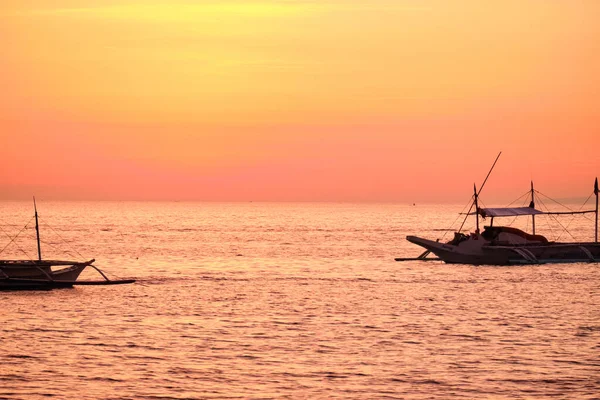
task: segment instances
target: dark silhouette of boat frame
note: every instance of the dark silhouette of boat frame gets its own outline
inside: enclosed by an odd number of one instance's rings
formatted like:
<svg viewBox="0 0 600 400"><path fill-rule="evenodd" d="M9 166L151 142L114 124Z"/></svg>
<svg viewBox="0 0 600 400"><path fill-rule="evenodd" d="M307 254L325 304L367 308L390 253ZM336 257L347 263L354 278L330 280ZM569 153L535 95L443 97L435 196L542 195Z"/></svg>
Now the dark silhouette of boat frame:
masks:
<svg viewBox="0 0 600 400"><path fill-rule="evenodd" d="M535 202L533 182L531 184L531 201L528 207L498 208L479 208L478 203L479 196L501 153L500 152L479 190L474 185L474 195L470 210L466 214L465 220L459 229L454 235L453 239L445 243L431 240L411 235L407 236L407 240L424 248L424 252L416 258L396 258L395 261L432 261L439 260L449 263L455 263L477 265L502 265L525 264L600 262L600 244L598 240L598 209L599 197L598 178L594 182L595 208L591 210L560 212L542 211L535 209ZM551 242L541 235L537 235L535 229L535 215L569 215L595 213L595 237L594 242ZM503 226L493 226L494 218L503 217L516 217L520 216L532 216L532 235L519 229ZM464 223L469 215L474 215L476 219L476 230L467 236L461 232ZM491 217L490 225L484 227L484 232L480 231L479 216L483 218ZM431 253L438 257L427 257ZM474 206L475 211L470 213Z"/></svg>
<svg viewBox="0 0 600 400"><path fill-rule="evenodd" d="M134 283L135 279L124 279L114 280L110 279L97 267L93 265L96 259L80 262L76 261L56 260L42 260L37 208L34 202L38 256L38 260L0 260L0 290L45 290L59 288L68 288L78 285L113 285ZM96 270L101 276L103 280L78 280L79 275L88 267Z"/></svg>

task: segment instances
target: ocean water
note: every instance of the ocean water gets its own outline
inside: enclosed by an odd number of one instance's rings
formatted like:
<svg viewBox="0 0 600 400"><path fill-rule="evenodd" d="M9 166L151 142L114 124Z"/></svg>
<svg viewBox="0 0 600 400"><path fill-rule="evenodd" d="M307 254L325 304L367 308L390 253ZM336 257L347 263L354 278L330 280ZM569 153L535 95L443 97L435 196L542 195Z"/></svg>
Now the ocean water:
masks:
<svg viewBox="0 0 600 400"><path fill-rule="evenodd" d="M0 398L5 399L261 399L274 398L519 399L548 398L591 399L600 397L600 264L582 264L502 267L449 265L438 262L394 262L394 257L417 256L422 250L404 240L409 233L448 240L452 233L443 231L455 222L463 205L231 203L43 202L39 202L43 258L94 259L111 278L136 277L137 284L118 286L84 286L54 291L0 292ZM0 258L36 258L31 204L22 202L0 202ZM560 222L572 232L562 240L593 240L593 221L579 218ZM559 234L557 227L537 221L538 230L553 239ZM90 269L80 279L97 278ZM10 241L27 224L16 240Z"/></svg>

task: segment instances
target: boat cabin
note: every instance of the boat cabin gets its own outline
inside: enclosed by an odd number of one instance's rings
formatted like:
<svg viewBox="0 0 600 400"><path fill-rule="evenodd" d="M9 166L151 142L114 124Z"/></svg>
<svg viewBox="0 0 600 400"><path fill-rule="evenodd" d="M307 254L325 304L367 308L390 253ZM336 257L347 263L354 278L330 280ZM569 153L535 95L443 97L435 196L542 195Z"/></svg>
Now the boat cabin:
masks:
<svg viewBox="0 0 600 400"><path fill-rule="evenodd" d="M538 244L549 243L548 239L542 235L536 234L531 234L513 227L495 226L485 226L481 236L492 244L501 245L509 245L533 243Z"/></svg>

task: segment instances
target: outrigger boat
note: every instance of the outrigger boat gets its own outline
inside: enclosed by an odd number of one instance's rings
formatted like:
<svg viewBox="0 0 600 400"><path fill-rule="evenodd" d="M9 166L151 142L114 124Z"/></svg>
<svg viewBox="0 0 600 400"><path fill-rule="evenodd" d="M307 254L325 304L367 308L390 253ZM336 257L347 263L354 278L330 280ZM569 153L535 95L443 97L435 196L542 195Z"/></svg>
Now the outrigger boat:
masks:
<svg viewBox="0 0 600 400"><path fill-rule="evenodd" d="M132 279L118 280L110 280L100 269L93 265L95 259L81 262L75 261L53 260L42 260L37 208L34 200L35 222L38 256L38 260L0 260L0 290L45 289L72 287L74 285L102 285L125 284L136 282ZM95 281L86 280L80 281L77 280L86 267L94 268L103 278L103 280Z"/></svg>
<svg viewBox="0 0 600 400"><path fill-rule="evenodd" d="M479 195L500 155L500 153L478 192L475 186L472 205L465 219L470 215L474 215L476 219L476 230L468 235L461 232L464 223L454 235L453 239L446 243L427 239L416 236L406 236L407 240L426 249L418 258L396 258L397 261L422 260L420 261L439 260L449 263L455 263L477 265L502 265L525 264L564 263L600 262L600 244L598 240L598 202L599 190L597 177L594 184L594 193L596 197L595 209L591 210L559 212L541 211L535 208L534 189L531 182L531 201L528 207L496 208L480 208L478 204ZM595 212L595 242L558 242L550 241L545 237L536 233L535 226L535 217L541 215L585 214ZM494 219L504 217L518 217L521 216L532 216L532 234L516 228L505 226L494 226ZM480 230L480 217L485 218L490 217L490 226L484 226L483 233ZM435 254L437 258L427 257L431 253ZM474 206L476 212L470 212Z"/></svg>

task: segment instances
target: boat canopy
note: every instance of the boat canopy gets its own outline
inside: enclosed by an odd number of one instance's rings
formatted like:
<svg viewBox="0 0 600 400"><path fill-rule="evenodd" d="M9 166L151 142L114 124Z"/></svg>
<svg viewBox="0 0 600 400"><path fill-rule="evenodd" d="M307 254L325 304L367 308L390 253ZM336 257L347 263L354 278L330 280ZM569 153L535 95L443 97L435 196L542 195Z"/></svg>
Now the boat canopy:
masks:
<svg viewBox="0 0 600 400"><path fill-rule="evenodd" d="M509 217L522 216L537 215L541 214L546 215L570 215L579 214L594 213L597 211L593 210L567 211L563 212L545 211L547 212L541 211L532 207L514 207L510 208L478 208L477 214L481 215L483 218L490 217ZM467 215L475 215L475 212L472 212Z"/></svg>
<svg viewBox="0 0 600 400"><path fill-rule="evenodd" d="M478 214L485 218L486 217L502 217L523 216L530 215L545 214L544 212L531 207L515 207L511 208L478 208Z"/></svg>

